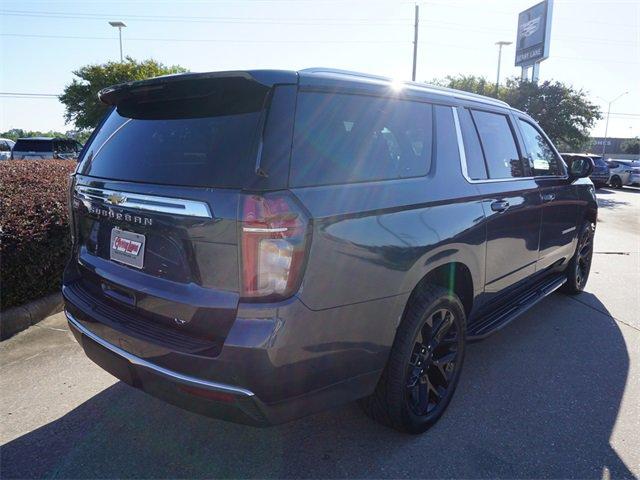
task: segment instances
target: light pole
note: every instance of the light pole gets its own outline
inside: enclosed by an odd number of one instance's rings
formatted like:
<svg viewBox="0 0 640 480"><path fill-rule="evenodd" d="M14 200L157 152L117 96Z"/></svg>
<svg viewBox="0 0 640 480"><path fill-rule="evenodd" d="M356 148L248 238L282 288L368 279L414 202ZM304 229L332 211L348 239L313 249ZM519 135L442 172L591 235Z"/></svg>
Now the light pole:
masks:
<svg viewBox="0 0 640 480"><path fill-rule="evenodd" d="M122 39L122 28L127 26L124 23L120 21L109 21L109 24L113 27L114 27L118 28L119 34L120 59L121 64L123 62L123 58Z"/></svg>
<svg viewBox="0 0 640 480"><path fill-rule="evenodd" d="M497 68L496 89L496 97L498 94L498 90L500 78L501 61L501 57L502 47L507 45L511 45L513 43L509 41L499 41L494 44L499 47L498 60Z"/></svg>
<svg viewBox="0 0 640 480"><path fill-rule="evenodd" d="M602 148L602 157L604 160L606 149L606 145L608 132L608 128L609 118L611 106L614 102L623 96L629 93L627 90L616 97L612 100L608 102L608 106L606 118L605 131Z"/></svg>

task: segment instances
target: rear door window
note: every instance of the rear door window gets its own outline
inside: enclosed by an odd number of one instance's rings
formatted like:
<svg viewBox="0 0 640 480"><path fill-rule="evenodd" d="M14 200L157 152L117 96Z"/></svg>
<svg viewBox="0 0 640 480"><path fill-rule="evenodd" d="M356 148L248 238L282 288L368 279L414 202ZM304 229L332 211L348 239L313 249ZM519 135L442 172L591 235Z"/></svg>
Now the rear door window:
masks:
<svg viewBox="0 0 640 480"><path fill-rule="evenodd" d="M467 173L470 178L474 180L480 180L487 179L487 172L481 145L479 139L478 134L468 109L464 108L458 108L460 125L463 138L467 168Z"/></svg>
<svg viewBox="0 0 640 480"><path fill-rule="evenodd" d="M432 106L428 104L395 99L353 95L314 93L301 93L298 98L291 165L290 182L292 186L310 186L415 177L427 174L430 166L432 146Z"/></svg>
<svg viewBox="0 0 640 480"><path fill-rule="evenodd" d="M503 114L473 110L472 115L481 143L486 165L488 170L489 178L494 179L524 177L524 171L508 117Z"/></svg>
<svg viewBox="0 0 640 480"><path fill-rule="evenodd" d="M556 155L550 144L539 130L530 123L521 119L517 119L519 124L530 165L535 176L563 175L563 170L561 167L560 160Z"/></svg>

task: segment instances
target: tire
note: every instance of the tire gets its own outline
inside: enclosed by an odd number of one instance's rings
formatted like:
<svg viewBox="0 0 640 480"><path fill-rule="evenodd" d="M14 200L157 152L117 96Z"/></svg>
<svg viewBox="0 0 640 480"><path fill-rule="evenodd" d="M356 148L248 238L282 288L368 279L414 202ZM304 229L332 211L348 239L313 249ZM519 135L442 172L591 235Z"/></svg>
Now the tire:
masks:
<svg viewBox="0 0 640 480"><path fill-rule="evenodd" d="M578 294L583 291L588 279L592 261L593 251L593 242L595 231L595 226L590 222L583 225L578 236L578 243L575 252L566 269L567 280L561 289L564 293L572 295Z"/></svg>
<svg viewBox="0 0 640 480"><path fill-rule="evenodd" d="M617 189L622 189L623 187L622 181L620 177L616 175L611 178L609 184L610 182L611 187Z"/></svg>
<svg viewBox="0 0 640 480"><path fill-rule="evenodd" d="M466 340L466 315L459 298L440 286L427 285L412 296L396 334L387 364L373 394L359 401L365 413L378 422L404 432L415 434L424 432L437 422L446 409L457 387L464 359Z"/></svg>

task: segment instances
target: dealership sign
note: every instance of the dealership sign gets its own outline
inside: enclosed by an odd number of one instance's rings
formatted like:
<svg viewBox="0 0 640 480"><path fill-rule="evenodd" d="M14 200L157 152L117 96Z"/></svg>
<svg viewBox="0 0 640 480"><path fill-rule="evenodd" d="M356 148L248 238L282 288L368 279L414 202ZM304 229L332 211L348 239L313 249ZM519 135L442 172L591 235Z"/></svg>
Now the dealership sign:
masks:
<svg viewBox="0 0 640 480"><path fill-rule="evenodd" d="M552 0L546 0L520 13L518 19L518 26L516 48L516 55L515 66L529 66L539 62L547 58L549 54L549 46L552 11Z"/></svg>

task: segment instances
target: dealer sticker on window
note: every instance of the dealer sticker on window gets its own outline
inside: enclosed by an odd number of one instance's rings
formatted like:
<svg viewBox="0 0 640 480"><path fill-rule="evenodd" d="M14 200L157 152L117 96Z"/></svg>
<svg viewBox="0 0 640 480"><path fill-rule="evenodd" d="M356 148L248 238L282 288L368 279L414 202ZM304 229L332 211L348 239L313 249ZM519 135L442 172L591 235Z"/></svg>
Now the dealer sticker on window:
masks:
<svg viewBox="0 0 640 480"><path fill-rule="evenodd" d="M141 269L143 269L145 241L145 236L140 234L121 230L117 228L113 228L111 232L110 253L110 259Z"/></svg>

